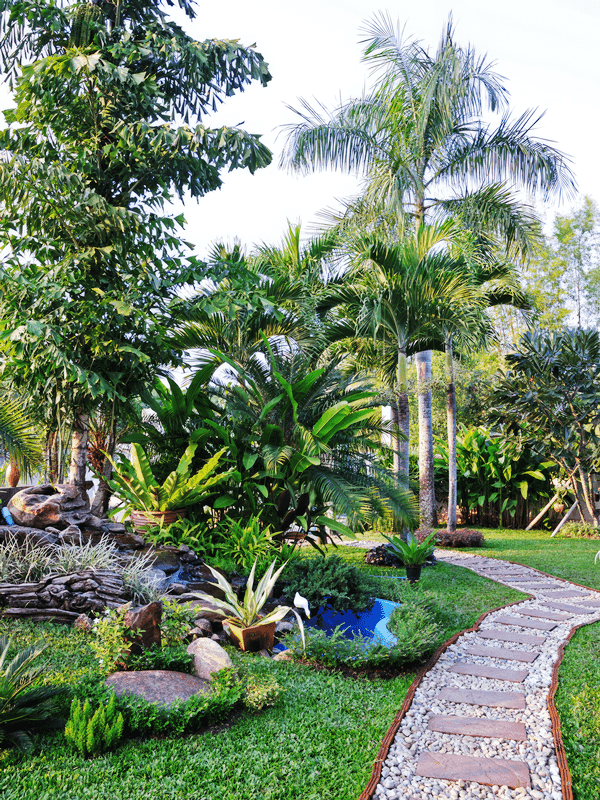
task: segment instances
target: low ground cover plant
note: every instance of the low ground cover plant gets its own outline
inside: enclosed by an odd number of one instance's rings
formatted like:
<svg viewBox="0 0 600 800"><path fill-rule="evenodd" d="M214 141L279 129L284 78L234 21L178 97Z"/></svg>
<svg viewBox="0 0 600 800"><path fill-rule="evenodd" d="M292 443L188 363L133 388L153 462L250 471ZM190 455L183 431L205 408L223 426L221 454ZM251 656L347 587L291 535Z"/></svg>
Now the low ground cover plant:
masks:
<svg viewBox="0 0 600 800"><path fill-rule="evenodd" d="M567 538L591 538L596 539L600 538L600 528L594 526L593 524L585 522L567 522L556 535L556 537Z"/></svg>
<svg viewBox="0 0 600 800"><path fill-rule="evenodd" d="M90 756L105 752L116 747L122 737L124 724L123 716L116 708L116 696L114 692L106 706L101 705L95 708L87 700L83 702L76 699L72 700L69 719L65 728L65 738L72 743L75 749L85 756Z"/></svg>
<svg viewBox="0 0 600 800"><path fill-rule="evenodd" d="M372 599L375 595L376 586L366 573L336 554L332 554L324 558L319 556L299 560L291 565L285 576L288 581L286 595L292 597L297 593L307 599L312 612L316 612L320 606L328 606L340 612L350 610L361 612L372 607Z"/></svg>

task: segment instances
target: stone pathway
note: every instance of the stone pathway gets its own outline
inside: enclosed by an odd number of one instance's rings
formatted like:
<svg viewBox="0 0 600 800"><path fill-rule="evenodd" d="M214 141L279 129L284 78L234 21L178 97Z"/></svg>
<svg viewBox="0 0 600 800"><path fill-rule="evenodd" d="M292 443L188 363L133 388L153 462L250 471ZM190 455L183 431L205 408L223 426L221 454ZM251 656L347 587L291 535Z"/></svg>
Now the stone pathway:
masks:
<svg viewBox="0 0 600 800"><path fill-rule="evenodd" d="M547 700L559 648L575 626L600 619L600 594L541 574L534 569L472 554L436 551L438 560L468 568L491 579L513 587L534 596L523 603L488 614L477 632L465 633L444 652L418 685L412 702L391 745L374 796L380 800L413 800L477 798L564 800Z"/></svg>

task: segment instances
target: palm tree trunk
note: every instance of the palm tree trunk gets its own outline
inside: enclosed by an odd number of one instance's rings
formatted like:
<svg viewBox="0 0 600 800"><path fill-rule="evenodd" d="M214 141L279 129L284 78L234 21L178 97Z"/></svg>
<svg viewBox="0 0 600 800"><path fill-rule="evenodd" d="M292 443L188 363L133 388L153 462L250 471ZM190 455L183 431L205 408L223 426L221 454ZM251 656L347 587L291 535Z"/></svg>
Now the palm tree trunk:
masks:
<svg viewBox="0 0 600 800"><path fill-rule="evenodd" d="M431 382L432 352L431 350L416 354L419 427L419 481L420 487L419 500L421 519L421 524L427 527L435 527L437 523L434 482L433 435L431 397Z"/></svg>
<svg viewBox="0 0 600 800"><path fill-rule="evenodd" d="M398 347L397 381L398 391L396 411L398 428L403 437L397 436L395 451L397 455L394 460L399 480L407 486L409 482L409 446L410 418L408 396L408 388L406 352Z"/></svg>
<svg viewBox="0 0 600 800"><path fill-rule="evenodd" d="M456 419L456 395L454 379L452 335L447 335L446 340L445 365L446 381L446 403L448 450L448 471L449 475L447 529L448 533L455 533L457 524L457 460Z"/></svg>
<svg viewBox="0 0 600 800"><path fill-rule="evenodd" d="M71 455L68 479L68 483L75 485L79 488L85 500L87 500L87 496L85 488L87 460L87 451L89 424L89 414L79 410L75 416L74 424L71 443Z"/></svg>

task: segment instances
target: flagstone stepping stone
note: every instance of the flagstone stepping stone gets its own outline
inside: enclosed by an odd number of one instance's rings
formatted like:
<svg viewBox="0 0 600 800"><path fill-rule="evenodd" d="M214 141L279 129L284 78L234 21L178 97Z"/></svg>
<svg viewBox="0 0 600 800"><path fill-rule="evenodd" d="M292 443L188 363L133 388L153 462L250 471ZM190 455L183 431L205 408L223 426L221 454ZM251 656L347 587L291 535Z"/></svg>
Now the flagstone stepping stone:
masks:
<svg viewBox="0 0 600 800"><path fill-rule="evenodd" d="M529 583L536 580L540 580L539 576L530 576L526 577L521 576L517 577L507 577L506 580L512 582Z"/></svg>
<svg viewBox="0 0 600 800"><path fill-rule="evenodd" d="M465 652L470 655L477 655L477 656L519 661L530 663L534 661L539 654L539 651L527 651L515 650L507 648L499 648L479 646L466 647Z"/></svg>
<svg viewBox="0 0 600 800"><path fill-rule="evenodd" d="M557 591L555 590L552 594L553 597L573 598L576 597L585 597L589 595L589 592L585 592L572 590Z"/></svg>
<svg viewBox="0 0 600 800"><path fill-rule="evenodd" d="M169 705L179 699L186 700L193 696L200 694L211 694L210 684L206 681L189 674L166 670L145 670L143 671L133 671L117 672L109 675L105 682L107 686L112 687L117 695L132 694L141 697L150 702L162 705Z"/></svg>
<svg viewBox="0 0 600 800"><path fill-rule="evenodd" d="M581 606L577 606L571 605L564 603L559 603L544 599L543 601L545 605L564 611L570 612L576 614L581 614L583 613L588 614L595 613L594 611L588 608Z"/></svg>
<svg viewBox="0 0 600 800"><path fill-rule="evenodd" d="M600 607L600 600L594 599L592 600L587 600L581 601L583 605L594 607Z"/></svg>
<svg viewBox="0 0 600 800"><path fill-rule="evenodd" d="M486 719L486 718L434 715L429 718L427 729L443 733L494 738L511 739L525 742L527 735L524 724L518 722Z"/></svg>
<svg viewBox="0 0 600 800"><path fill-rule="evenodd" d="M479 677L489 678L493 680L504 680L514 682L523 682L530 672L527 670L514 670L467 662L461 662L448 668L448 672Z"/></svg>
<svg viewBox="0 0 600 800"><path fill-rule="evenodd" d="M546 641L546 637L528 634L514 633L499 629L484 629L477 632L478 638L512 642L522 644L530 644L535 645L542 644Z"/></svg>
<svg viewBox="0 0 600 800"><path fill-rule="evenodd" d="M535 608L527 609L523 609L519 608L517 613L536 618L559 621L565 621L571 619L570 615L558 613L559 612L545 611Z"/></svg>
<svg viewBox="0 0 600 800"><path fill-rule="evenodd" d="M519 709L526 709L526 704L525 695L517 692L490 691L456 688L450 688L446 687L441 689L438 696L440 700L457 703L461 703L502 708Z"/></svg>
<svg viewBox="0 0 600 800"><path fill-rule="evenodd" d="M510 616L503 616L501 617L496 617L493 621L496 623L523 627L537 630L550 631L557 627L555 623L540 621L542 620L528 620Z"/></svg>
<svg viewBox="0 0 600 800"><path fill-rule="evenodd" d="M527 590L548 589L555 588L555 584L547 583L536 583L529 581L527 581L518 587Z"/></svg>
<svg viewBox="0 0 600 800"><path fill-rule="evenodd" d="M416 772L419 776L445 780L454 780L473 781L481 784L493 786L508 786L509 788L530 787L530 780L528 767L524 762L493 758L493 759L445 753L436 753L425 751L419 757Z"/></svg>

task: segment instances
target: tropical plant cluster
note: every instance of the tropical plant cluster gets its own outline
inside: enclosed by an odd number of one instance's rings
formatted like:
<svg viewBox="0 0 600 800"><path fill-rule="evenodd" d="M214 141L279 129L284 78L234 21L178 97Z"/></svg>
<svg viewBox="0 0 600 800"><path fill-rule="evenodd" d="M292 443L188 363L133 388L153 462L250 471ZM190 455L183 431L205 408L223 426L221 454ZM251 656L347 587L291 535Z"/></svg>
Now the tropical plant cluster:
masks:
<svg viewBox="0 0 600 800"><path fill-rule="evenodd" d="M361 612L371 608L378 588L377 582L337 555L333 554L323 558L315 557L298 560L291 565L285 575L287 583L285 590L287 596L292 597L298 593L307 600L312 613L318 612L319 608L332 608L339 612L351 610Z"/></svg>

